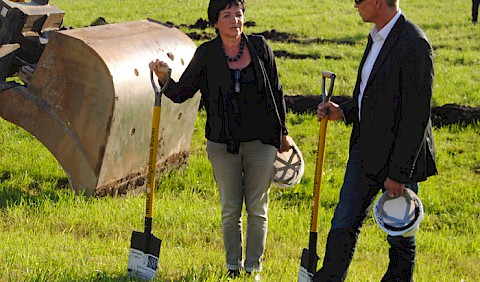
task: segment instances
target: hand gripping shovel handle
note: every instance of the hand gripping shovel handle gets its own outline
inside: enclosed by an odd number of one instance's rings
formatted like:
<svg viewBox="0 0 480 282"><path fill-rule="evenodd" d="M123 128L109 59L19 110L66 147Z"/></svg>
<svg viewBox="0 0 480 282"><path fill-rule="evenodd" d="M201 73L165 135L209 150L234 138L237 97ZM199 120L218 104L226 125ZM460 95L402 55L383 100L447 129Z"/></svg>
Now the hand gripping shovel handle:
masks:
<svg viewBox="0 0 480 282"><path fill-rule="evenodd" d="M312 206L309 243L308 249L304 249L302 253L301 264L298 280L299 282L312 281L312 278L316 271L317 263L319 258L316 252L318 232L318 210L320 202L321 183L322 179L323 165L325 154L325 149L326 135L328 120L328 114L321 120L320 125L319 138L317 152L316 166L314 182L314 189ZM322 101L325 103L329 101L333 92L334 82L336 75L329 71L322 71ZM326 89L326 81L327 77L331 80L329 90Z"/></svg>
<svg viewBox="0 0 480 282"><path fill-rule="evenodd" d="M168 79L166 84L159 90L156 84L153 76L153 72L150 72L150 77L153 88L155 92L155 101L152 122L152 131L150 143L149 160L147 177L146 198L146 202L145 223L144 232L133 231L132 235L128 265L128 273L141 279L148 280L153 280L156 276L160 251L161 240L156 237L152 234L152 226L154 194L156 169L156 162L158 142L161 108L161 96L167 87L169 79ZM168 68L168 78L170 78L171 70Z"/></svg>
<svg viewBox="0 0 480 282"><path fill-rule="evenodd" d="M171 69L167 67L163 67L160 71L168 74L168 78L164 86L159 89L156 84L153 71L150 71L150 77L151 83L155 93L155 106L161 106L161 95L167 88L170 81L170 78L172 70Z"/></svg>

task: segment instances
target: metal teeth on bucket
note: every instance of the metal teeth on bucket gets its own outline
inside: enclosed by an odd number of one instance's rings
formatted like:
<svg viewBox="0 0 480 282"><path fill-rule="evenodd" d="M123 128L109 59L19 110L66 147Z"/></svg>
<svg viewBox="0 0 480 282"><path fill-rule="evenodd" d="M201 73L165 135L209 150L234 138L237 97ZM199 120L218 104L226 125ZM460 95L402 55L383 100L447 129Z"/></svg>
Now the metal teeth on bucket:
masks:
<svg viewBox="0 0 480 282"><path fill-rule="evenodd" d="M176 28L149 20L137 21L66 30L53 32L39 60L27 86L17 86L0 92L0 116L9 121L22 127L33 135L51 151L67 174L72 188L78 192L83 191L88 195L111 195L121 194L143 187L148 163L148 153L154 98L154 94L150 81L148 63L157 58L168 62L173 71L171 77L177 81L194 54L196 46L190 38ZM188 160L193 129L201 96L197 95L183 104L175 104L164 97L162 103L162 118L160 127L157 169L161 170L184 164Z"/></svg>

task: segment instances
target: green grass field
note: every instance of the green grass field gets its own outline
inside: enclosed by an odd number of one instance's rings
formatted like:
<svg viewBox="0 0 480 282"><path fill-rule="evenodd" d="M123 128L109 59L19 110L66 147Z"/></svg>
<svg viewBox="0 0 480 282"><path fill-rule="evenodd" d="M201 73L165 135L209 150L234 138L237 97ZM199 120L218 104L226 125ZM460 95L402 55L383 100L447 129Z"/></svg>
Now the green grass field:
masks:
<svg viewBox="0 0 480 282"><path fill-rule="evenodd" d="M133 230L143 230L145 196L96 198L73 194L64 171L48 150L26 131L0 118L0 281L131 281L126 275L131 234ZM480 281L480 123L470 125L454 125L434 129L439 175L421 183L420 192L426 214L417 237L418 251L415 281ZM206 156L204 132L205 112L201 111L197 118L188 166L170 173L159 181L155 199L154 234L163 239L157 281L226 281L220 218L220 206L211 168ZM298 54L320 55L319 59L298 60L283 58L277 60L282 82L287 95L321 94L320 71L327 69L338 74L335 95L351 95L357 69L371 25L362 23L351 1L247 0L247 20L256 22L256 26L246 28L246 33L258 33L271 30L292 34L301 39L323 39L324 43L298 44L282 42L270 42L273 49ZM435 49L435 79L433 103L437 107L449 103L472 106L480 106L480 26L470 23L470 1L402 0L400 5L406 16L424 29ZM307 166L301 182L292 189L284 190L272 186L270 197L269 230L263 275L264 281L297 281L301 250L308 246L311 202L319 124L313 115L288 113L288 123L292 136L302 151ZM206 19L207 0L128 1L70 0L50 0L66 12L64 26L85 27L101 16L111 23L151 18L180 25L192 25L200 18ZM318 250L321 258L348 156L348 139L351 128L337 122L330 122L328 130L319 222ZM388 263L386 236L370 216L364 225L347 281L379 281ZM184 32L200 31L181 27Z"/></svg>

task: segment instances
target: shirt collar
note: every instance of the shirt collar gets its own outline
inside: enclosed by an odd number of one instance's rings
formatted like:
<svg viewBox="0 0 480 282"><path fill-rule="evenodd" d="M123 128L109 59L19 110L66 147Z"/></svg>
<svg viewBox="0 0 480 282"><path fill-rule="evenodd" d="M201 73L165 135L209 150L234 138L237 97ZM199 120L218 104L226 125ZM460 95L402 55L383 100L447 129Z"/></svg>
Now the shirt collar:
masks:
<svg viewBox="0 0 480 282"><path fill-rule="evenodd" d="M375 41L380 39L384 40L386 39L393 27L402 13L401 9L399 9L393 18L379 31L378 31L376 26L375 26L371 29L370 34L374 42Z"/></svg>

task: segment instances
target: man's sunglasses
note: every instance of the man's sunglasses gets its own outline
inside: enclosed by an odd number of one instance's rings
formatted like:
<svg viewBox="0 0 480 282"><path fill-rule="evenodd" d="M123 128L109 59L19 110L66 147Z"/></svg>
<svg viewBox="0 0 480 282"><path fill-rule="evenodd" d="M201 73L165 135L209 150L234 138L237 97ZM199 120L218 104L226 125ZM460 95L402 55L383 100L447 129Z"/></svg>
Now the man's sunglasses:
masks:
<svg viewBox="0 0 480 282"><path fill-rule="evenodd" d="M355 4L359 5L360 4L365 0L354 0Z"/></svg>

